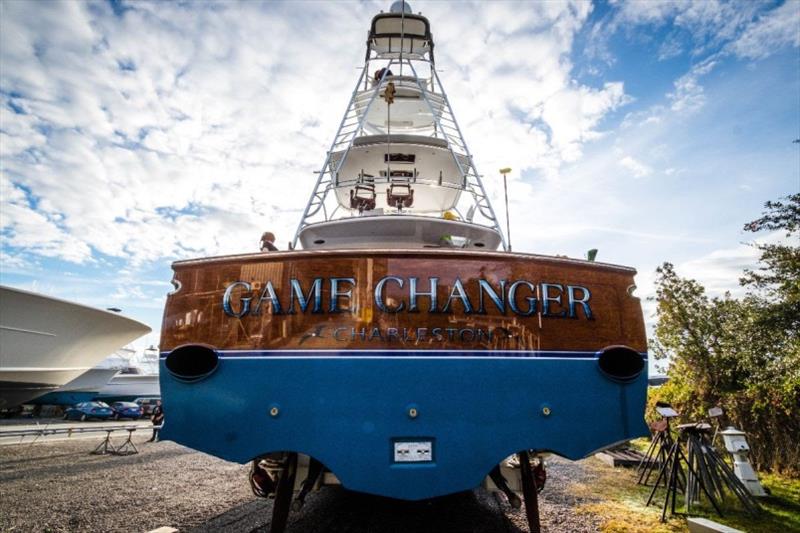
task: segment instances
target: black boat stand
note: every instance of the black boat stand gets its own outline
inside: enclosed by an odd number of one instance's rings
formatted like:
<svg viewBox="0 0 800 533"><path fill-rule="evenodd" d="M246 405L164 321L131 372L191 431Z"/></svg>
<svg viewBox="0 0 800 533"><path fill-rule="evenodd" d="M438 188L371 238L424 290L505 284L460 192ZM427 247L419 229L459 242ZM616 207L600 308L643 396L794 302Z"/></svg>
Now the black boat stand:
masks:
<svg viewBox="0 0 800 533"><path fill-rule="evenodd" d="M521 471L521 477L526 514L530 533L541 533L540 518L538 504L538 496L539 488L530 463L530 452L526 450L518 453Z"/></svg>
<svg viewBox="0 0 800 533"><path fill-rule="evenodd" d="M125 428L128 433L127 438L122 444L118 446L114 452L114 454L119 455L129 455L138 454L138 450L134 444L132 440L132 434L137 428Z"/></svg>
<svg viewBox="0 0 800 533"><path fill-rule="evenodd" d="M489 474L489 476L496 486L506 497L509 503L513 509L519 509L522 505L522 501L516 493L511 490L506 479L503 476L501 472L500 465L496 465Z"/></svg>
<svg viewBox="0 0 800 533"><path fill-rule="evenodd" d="M307 494L312 490L323 470L323 464L312 457L310 457L307 477L302 483L300 491L292 504L292 508L294 511L298 511L302 509Z"/></svg>
<svg viewBox="0 0 800 533"><path fill-rule="evenodd" d="M287 523L297 470L298 457L296 453L289 453L286 458L283 467L278 474L278 478L276 483L272 517L270 528L270 533L282 533L285 529Z"/></svg>
<svg viewBox="0 0 800 533"><path fill-rule="evenodd" d="M102 442L98 444L96 448L90 454L101 455L114 454L116 451L116 449L111 441L111 433L115 430L111 429L112 430L106 430L106 436Z"/></svg>

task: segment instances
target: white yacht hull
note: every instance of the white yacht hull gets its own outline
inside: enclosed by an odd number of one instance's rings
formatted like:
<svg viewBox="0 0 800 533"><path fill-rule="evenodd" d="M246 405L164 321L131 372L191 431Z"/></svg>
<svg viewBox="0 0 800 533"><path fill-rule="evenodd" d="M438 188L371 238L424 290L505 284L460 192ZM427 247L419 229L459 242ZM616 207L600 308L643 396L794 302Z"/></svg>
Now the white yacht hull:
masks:
<svg viewBox="0 0 800 533"><path fill-rule="evenodd" d="M114 313L21 290L0 286L0 408L10 408L54 390L84 373L120 347L151 331L149 327L139 322Z"/></svg>
<svg viewBox="0 0 800 533"><path fill-rule="evenodd" d="M118 401L131 401L137 398L146 397L160 397L159 374L118 374L111 379L98 393L97 398L101 400Z"/></svg>
<svg viewBox="0 0 800 533"><path fill-rule="evenodd" d="M106 368L96 367L87 371L55 390L29 401L34 404L41 405L73 405L80 402L93 400L98 395L100 390L109 382L118 371L118 368Z"/></svg>

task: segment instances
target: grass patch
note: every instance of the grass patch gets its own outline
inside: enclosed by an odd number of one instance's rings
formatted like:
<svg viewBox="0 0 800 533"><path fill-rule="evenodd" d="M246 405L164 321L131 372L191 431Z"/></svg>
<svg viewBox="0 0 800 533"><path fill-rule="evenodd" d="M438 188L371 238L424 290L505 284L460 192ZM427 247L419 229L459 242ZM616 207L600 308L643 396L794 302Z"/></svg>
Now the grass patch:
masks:
<svg viewBox="0 0 800 533"><path fill-rule="evenodd" d="M646 453L650 446L651 442L650 438L642 437L643 438L634 439L628 443L630 447L644 454Z"/></svg>
<svg viewBox="0 0 800 533"><path fill-rule="evenodd" d="M602 519L602 531L610 533L626 532L637 533L667 533L688 531L686 516L681 514L670 516L668 508L666 524L659 521L665 493L664 489L659 489L652 505L646 508L645 504L652 488L636 484L637 477L635 468L614 468L595 458L591 458L583 462L591 478L585 483L571 485L569 491L589 501L577 507L577 512L590 513ZM706 500L692 506L692 516L704 517L743 531L773 533L787 533L800 530L800 480L794 480L771 474L760 474L761 483L771 492L771 497L758 499L763 511L754 518L746 513L732 495L727 496L722 508L725 517L720 517ZM679 514L684 511L682 495L678 494L676 510Z"/></svg>

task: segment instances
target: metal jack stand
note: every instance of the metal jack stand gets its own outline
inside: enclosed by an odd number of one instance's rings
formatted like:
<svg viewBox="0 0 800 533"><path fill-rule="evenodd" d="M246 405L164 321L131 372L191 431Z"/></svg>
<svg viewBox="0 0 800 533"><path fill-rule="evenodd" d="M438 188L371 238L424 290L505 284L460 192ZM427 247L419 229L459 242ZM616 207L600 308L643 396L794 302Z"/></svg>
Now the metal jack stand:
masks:
<svg viewBox="0 0 800 533"><path fill-rule="evenodd" d="M275 494L272 518L270 528L270 533L282 533L285 529L288 519L291 500L293 495L295 478L297 470L297 465L298 457L296 453L288 453L283 463L283 468L279 471Z"/></svg>
<svg viewBox="0 0 800 533"><path fill-rule="evenodd" d="M707 494L717 497L721 503L724 499L724 489L726 488L738 498L746 511L752 515L756 515L760 509L759 505L745 486L738 478L724 460L719 456L709 440L711 426L703 423L683 425L679 427L687 436L688 461L699 475L690 475L687 483L686 506L688 512L693 502L699 500L698 486L704 486L708 489Z"/></svg>
<svg viewBox="0 0 800 533"><path fill-rule="evenodd" d="M670 458L670 451L672 450L674 442L671 431L670 423L670 419L678 416L677 412L667 405L665 404L657 406L656 410L664 417L650 426L654 433L646 454L637 467L638 477L637 484L648 485L651 476L655 470L661 468ZM683 491L685 480L681 469L679 472L679 482ZM667 471L672 471L668 466ZM666 487L666 478L664 482Z"/></svg>
<svg viewBox="0 0 800 533"><path fill-rule="evenodd" d="M116 449L111 441L111 433L115 430L111 429L112 430L106 430L106 436L102 442L91 452L91 454L100 455L114 454L116 451Z"/></svg>
<svg viewBox="0 0 800 533"><path fill-rule="evenodd" d="M530 533L541 533L540 518L538 504L538 494L543 488L543 483L537 483L537 475L544 479L543 468L543 463L539 463L536 467L536 476L534 473L534 469L531 465L531 459L529 451L525 450L518 454L521 471L521 478L527 519Z"/></svg>
<svg viewBox="0 0 800 533"><path fill-rule="evenodd" d="M301 510L307 495L312 489L323 470L323 464L312 457L308 459L310 460L308 473L306 478L302 483L301 489L292 505L292 509L296 511Z"/></svg>
<svg viewBox="0 0 800 533"><path fill-rule="evenodd" d="M721 511L716 501L693 466L686 457L681 448L680 435L674 442L667 458L663 464L646 504L646 507L650 505L661 482L663 477L666 481L666 494L662 510L661 522L666 522L666 515L667 509L671 500L671 514L676 514L676 502L679 483L679 477L684 476L682 464L687 464L689 479L699 479L699 486L712 504L719 515L723 516ZM688 486L684 477L684 487Z"/></svg>
<svg viewBox="0 0 800 533"><path fill-rule="evenodd" d="M492 470L489 475L490 478L501 492L505 495L509 503L513 509L519 509L522 505L522 501L516 493L514 493L508 485L507 481L502 474L499 465L496 465Z"/></svg>
<svg viewBox="0 0 800 533"><path fill-rule="evenodd" d="M650 477L654 469L659 468L664 462L673 443L669 430L669 423L666 418L654 423L650 426L654 433L647 451L645 455L637 467L638 477L637 484L647 485Z"/></svg>
<svg viewBox="0 0 800 533"><path fill-rule="evenodd" d="M114 452L117 455L129 455L138 454L138 450L132 441L132 434L137 428L126 428L126 431L128 431L128 435L126 440L119 446L118 446Z"/></svg>

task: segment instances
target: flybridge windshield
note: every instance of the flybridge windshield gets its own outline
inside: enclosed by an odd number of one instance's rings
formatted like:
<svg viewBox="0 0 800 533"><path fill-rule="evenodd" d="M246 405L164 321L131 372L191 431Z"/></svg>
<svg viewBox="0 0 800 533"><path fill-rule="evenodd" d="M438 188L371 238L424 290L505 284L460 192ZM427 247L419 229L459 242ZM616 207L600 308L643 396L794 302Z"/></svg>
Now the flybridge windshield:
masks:
<svg viewBox="0 0 800 533"><path fill-rule="evenodd" d="M432 53L433 45L428 19L420 15L393 13L375 15L370 32L368 53L373 52L380 58L398 57L401 53L421 56Z"/></svg>

